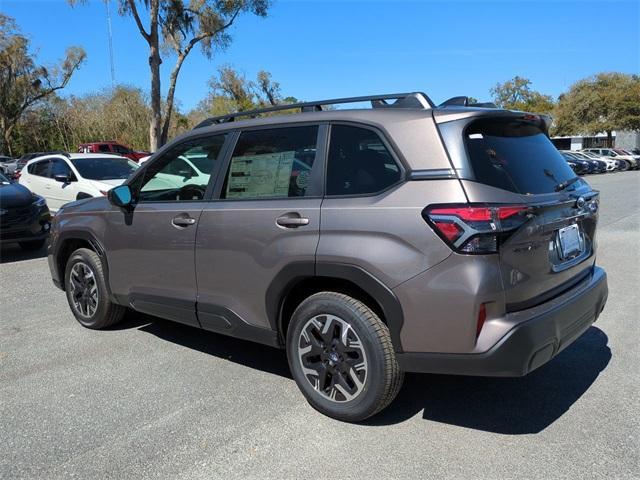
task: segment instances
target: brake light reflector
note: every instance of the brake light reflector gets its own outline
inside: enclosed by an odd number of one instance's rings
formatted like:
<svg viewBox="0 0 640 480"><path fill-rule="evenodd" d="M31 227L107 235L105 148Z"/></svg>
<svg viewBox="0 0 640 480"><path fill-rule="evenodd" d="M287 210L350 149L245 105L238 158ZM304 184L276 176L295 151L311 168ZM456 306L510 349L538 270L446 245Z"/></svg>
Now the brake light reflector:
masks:
<svg viewBox="0 0 640 480"><path fill-rule="evenodd" d="M438 222L434 222L441 232L449 241L454 242L460 235L463 231L458 225L454 223Z"/></svg>
<svg viewBox="0 0 640 480"><path fill-rule="evenodd" d="M484 303L480 305L479 313L478 311L477 325L476 338L478 337L481 331L486 320L486 307Z"/></svg>
<svg viewBox="0 0 640 480"><path fill-rule="evenodd" d="M451 248L460 253L479 254L497 253L500 242L525 222L530 209L525 205L438 205L425 208L423 216L433 229Z"/></svg>

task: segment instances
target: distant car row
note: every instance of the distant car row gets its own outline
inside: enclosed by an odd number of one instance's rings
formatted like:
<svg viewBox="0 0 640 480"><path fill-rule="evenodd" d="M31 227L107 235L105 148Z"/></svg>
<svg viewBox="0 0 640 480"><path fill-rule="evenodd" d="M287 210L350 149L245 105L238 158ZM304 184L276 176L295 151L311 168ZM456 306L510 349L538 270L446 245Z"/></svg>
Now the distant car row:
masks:
<svg viewBox="0 0 640 480"><path fill-rule="evenodd" d="M99 153L103 154L116 155L127 158L138 163L141 158L148 158L150 152L140 151L136 151L122 144L112 141L101 142L85 143L78 146L78 153ZM10 179L18 179L23 168L29 160L47 155L60 154L66 153L62 151L49 151L47 152L34 152L25 154L16 159L4 156L0 156L0 172Z"/></svg>
<svg viewBox="0 0 640 480"><path fill-rule="evenodd" d="M579 151L560 150L561 153L574 172L579 175L619 171L623 171L640 168L640 151L636 152L630 152L622 149L614 148L592 148Z"/></svg>

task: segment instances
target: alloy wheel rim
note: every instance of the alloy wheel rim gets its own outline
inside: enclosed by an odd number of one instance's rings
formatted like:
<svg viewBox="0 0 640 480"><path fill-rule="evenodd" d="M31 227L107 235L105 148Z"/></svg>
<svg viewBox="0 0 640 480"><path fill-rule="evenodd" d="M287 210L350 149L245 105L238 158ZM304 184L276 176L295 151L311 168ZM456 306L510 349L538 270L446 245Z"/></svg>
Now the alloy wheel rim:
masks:
<svg viewBox="0 0 640 480"><path fill-rule="evenodd" d="M362 342L353 328L348 322L336 316L328 314L316 315L306 322L301 331L298 341L298 356L303 373L311 386L322 396L331 401L341 403L353 400L361 393L367 379L368 369L368 361Z"/></svg>
<svg viewBox="0 0 640 480"><path fill-rule="evenodd" d="M75 310L82 316L86 318L92 317L95 313L98 307L99 296L96 279L93 271L85 262L79 262L73 265L70 274L70 293Z"/></svg>

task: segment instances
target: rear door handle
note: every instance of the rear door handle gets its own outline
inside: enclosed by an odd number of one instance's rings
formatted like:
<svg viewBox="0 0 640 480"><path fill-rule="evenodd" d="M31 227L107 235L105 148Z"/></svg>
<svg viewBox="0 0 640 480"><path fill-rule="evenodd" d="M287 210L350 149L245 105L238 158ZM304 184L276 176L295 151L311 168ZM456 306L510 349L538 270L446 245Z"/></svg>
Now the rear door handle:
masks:
<svg viewBox="0 0 640 480"><path fill-rule="evenodd" d="M177 216L172 219L172 223L174 226L181 227L186 227L192 225L196 223L196 219L193 218L187 215L181 215Z"/></svg>
<svg viewBox="0 0 640 480"><path fill-rule="evenodd" d="M297 213L291 213L278 217L275 222L280 226L288 228L296 228L301 226L305 226L309 224L309 219L301 216Z"/></svg>

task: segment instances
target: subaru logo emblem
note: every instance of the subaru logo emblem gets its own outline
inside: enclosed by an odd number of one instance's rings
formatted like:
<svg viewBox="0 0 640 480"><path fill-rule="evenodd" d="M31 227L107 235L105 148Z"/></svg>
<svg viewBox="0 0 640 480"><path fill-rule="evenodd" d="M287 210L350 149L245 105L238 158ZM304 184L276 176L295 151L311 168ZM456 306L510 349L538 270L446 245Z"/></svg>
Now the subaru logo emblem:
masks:
<svg viewBox="0 0 640 480"><path fill-rule="evenodd" d="M582 196L578 198L576 202L576 207L581 209L582 208L585 206L586 202L586 200Z"/></svg>

